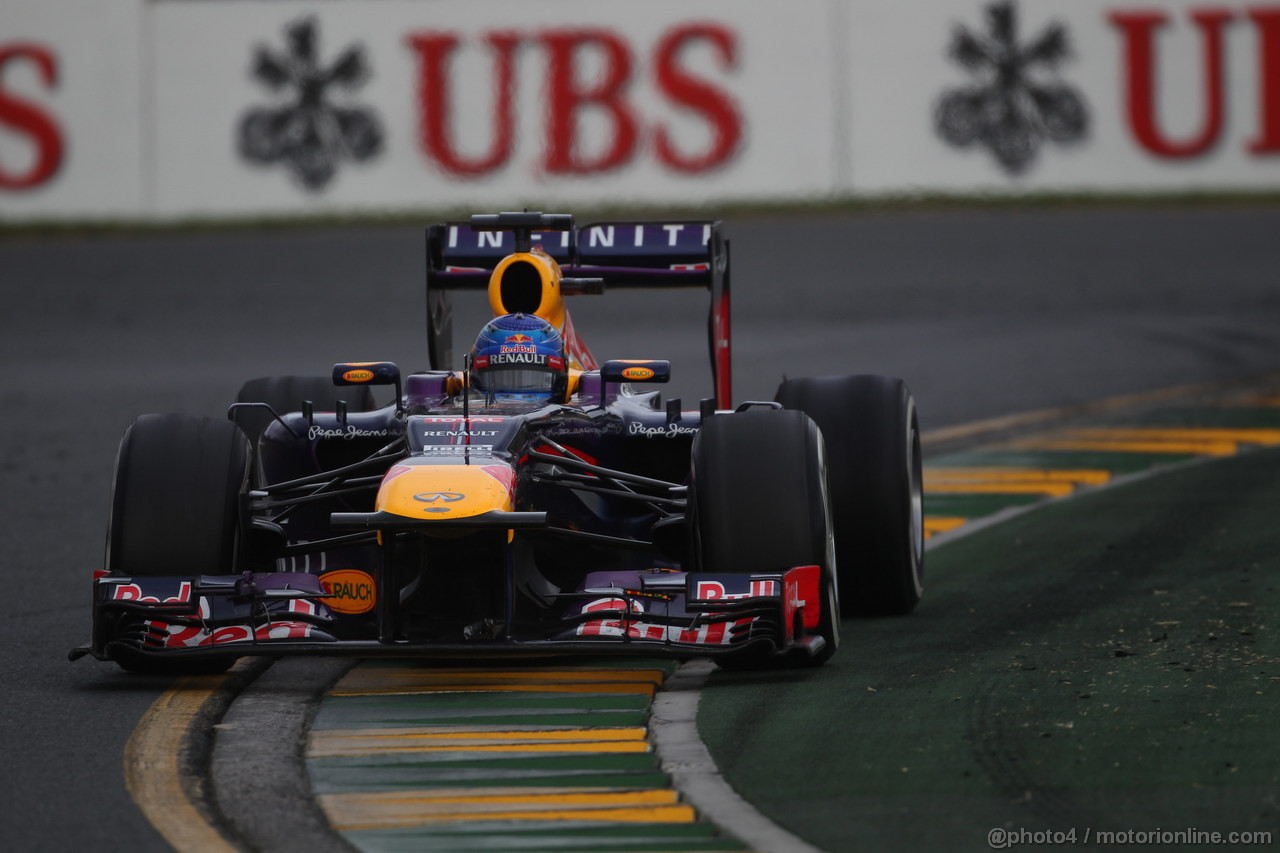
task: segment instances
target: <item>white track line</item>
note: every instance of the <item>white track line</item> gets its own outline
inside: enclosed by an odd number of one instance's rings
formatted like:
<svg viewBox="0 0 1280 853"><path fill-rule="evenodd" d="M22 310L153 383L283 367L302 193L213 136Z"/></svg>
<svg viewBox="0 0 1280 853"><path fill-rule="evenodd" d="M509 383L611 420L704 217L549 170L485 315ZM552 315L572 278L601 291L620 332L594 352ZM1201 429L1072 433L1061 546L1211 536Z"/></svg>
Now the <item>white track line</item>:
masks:
<svg viewBox="0 0 1280 853"><path fill-rule="evenodd" d="M676 788L698 811L724 831L760 853L815 853L819 850L772 822L741 797L725 780L698 733L696 721L701 690L716 665L707 659L686 661L662 686L652 705L650 726L655 749L661 761L662 770L670 775Z"/></svg>

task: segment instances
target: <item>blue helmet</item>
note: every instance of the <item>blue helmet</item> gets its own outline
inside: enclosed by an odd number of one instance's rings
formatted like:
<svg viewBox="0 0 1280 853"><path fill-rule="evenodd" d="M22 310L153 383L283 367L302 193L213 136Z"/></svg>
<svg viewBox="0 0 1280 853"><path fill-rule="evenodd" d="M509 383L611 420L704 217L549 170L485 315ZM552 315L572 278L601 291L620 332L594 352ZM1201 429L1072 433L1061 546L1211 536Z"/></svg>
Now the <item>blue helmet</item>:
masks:
<svg viewBox="0 0 1280 853"><path fill-rule="evenodd" d="M544 319L533 315L518 313L497 317L486 325L477 337L472 352L473 384L499 402L543 403L564 400L568 382L564 343L559 331Z"/></svg>

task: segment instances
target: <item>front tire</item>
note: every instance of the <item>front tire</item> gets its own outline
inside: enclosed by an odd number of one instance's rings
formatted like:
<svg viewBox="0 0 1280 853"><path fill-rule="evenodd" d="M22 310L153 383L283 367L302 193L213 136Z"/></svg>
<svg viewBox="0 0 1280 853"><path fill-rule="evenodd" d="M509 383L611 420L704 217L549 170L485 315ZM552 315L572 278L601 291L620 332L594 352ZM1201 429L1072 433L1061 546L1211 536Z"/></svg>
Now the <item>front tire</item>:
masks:
<svg viewBox="0 0 1280 853"><path fill-rule="evenodd" d="M831 657L838 647L840 617L823 438L815 423L802 413L770 410L715 416L705 420L692 446L693 482L690 499L693 515L694 559L701 571L738 573L781 572L798 566L819 565L822 572L818 633L826 641L823 650L807 661L819 665ZM759 658L729 656L716 659L724 666L759 665Z"/></svg>
<svg viewBox="0 0 1280 853"><path fill-rule="evenodd" d="M902 379L872 375L852 375L786 380L780 385L775 399L789 409L803 410L819 425L826 440L842 610L868 616L907 614L916 607L923 593L923 484L919 425L914 399Z"/></svg>
<svg viewBox="0 0 1280 853"><path fill-rule="evenodd" d="M242 532L240 497L248 485L250 451L248 442L241 430L231 421L174 414L142 415L125 431L117 457L105 565L112 574L138 577L221 575L233 574L239 569ZM152 659L125 653L117 661L126 670L153 674L222 672L234 662L235 656L184 662Z"/></svg>
<svg viewBox="0 0 1280 853"><path fill-rule="evenodd" d="M106 562L108 570L115 574L147 576L230 574L237 570L240 533L240 496L248 485L249 445L242 431L230 421L173 414L155 414L139 417L123 436L116 464Z"/></svg>

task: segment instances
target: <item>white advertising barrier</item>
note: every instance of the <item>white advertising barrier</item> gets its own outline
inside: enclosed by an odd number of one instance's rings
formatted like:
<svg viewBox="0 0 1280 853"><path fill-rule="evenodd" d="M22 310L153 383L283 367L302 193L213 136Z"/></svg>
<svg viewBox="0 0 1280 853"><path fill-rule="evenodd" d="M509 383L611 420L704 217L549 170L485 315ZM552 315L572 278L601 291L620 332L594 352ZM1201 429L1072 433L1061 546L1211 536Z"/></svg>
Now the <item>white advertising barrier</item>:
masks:
<svg viewBox="0 0 1280 853"><path fill-rule="evenodd" d="M651 0L642 4L593 0L270 0L0 0L0 220L225 217L644 202L677 204L916 193L1273 191L1280 187L1280 2L1202 4L1184 0L940 0L922 5L890 0L761 0Z"/></svg>
<svg viewBox="0 0 1280 853"><path fill-rule="evenodd" d="M804 197L831 191L837 166L833 49L823 3L799 10L785 2L746 6L734 0L651 0L642 4L568 0L533 4L519 0L222 3L174 0L153 3L155 159L155 213L164 216L254 213L292 213L456 206L482 208L591 202L657 202Z"/></svg>
<svg viewBox="0 0 1280 853"><path fill-rule="evenodd" d="M946 192L1275 190L1280 187L1280 3L1195 2L1191 0L1080 0L1000 2L977 0L936 0L926 6L882 0L852 0L847 7L848 79L852 181L846 188L860 194Z"/></svg>
<svg viewBox="0 0 1280 853"><path fill-rule="evenodd" d="M0 221L70 217L139 216L144 184L139 85L143 52L140 40L141 4L134 2L104 2L100 0L0 0Z"/></svg>

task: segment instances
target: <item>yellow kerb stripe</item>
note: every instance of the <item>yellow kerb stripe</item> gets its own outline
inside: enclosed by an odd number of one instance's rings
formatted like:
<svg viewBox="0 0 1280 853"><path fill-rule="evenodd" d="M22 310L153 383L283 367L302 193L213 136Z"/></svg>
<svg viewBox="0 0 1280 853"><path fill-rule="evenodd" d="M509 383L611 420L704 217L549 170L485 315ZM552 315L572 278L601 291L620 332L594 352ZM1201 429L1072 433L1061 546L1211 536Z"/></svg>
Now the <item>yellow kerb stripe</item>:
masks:
<svg viewBox="0 0 1280 853"><path fill-rule="evenodd" d="M320 800L327 813L348 821L354 813L400 813L427 814L463 806L479 810L490 810L515 806L526 808L578 806L582 807L656 805L676 804L679 800L677 792L671 789L649 789L645 790L569 788L513 788L481 789L459 789L348 793L321 795Z"/></svg>
<svg viewBox="0 0 1280 853"><path fill-rule="evenodd" d="M1111 475L1106 470L1054 470L983 468L940 468L926 470L924 480L926 492L937 494L1039 494L1054 497L1061 497L1072 493L1078 485L1097 485L1107 482Z"/></svg>
<svg viewBox="0 0 1280 853"><path fill-rule="evenodd" d="M618 742L644 742L646 731L643 727L584 729L565 729L545 731L511 730L468 731L450 727L442 731L433 728L338 730L322 730L311 733L310 750L312 755L354 754L426 747L458 749L474 747L520 747L541 743L608 744Z"/></svg>
<svg viewBox="0 0 1280 853"><path fill-rule="evenodd" d="M1033 438L1013 443L1012 447L1041 450L1118 452L1123 453L1211 455L1224 456L1236 453L1241 443L1269 446L1280 446L1280 429L1210 428L1181 427L1177 428L1142 428L1114 427L1070 430L1041 438Z"/></svg>
<svg viewBox="0 0 1280 853"><path fill-rule="evenodd" d="M593 740L569 741L538 741L534 740L480 741L468 738L461 738L451 741L424 742L416 738L394 737L383 740L360 739L352 740L340 737L313 737L308 753L310 757L317 758L395 753L424 753L447 752L524 754L531 753L587 753L608 754L649 752L650 747L646 740L599 741Z"/></svg>
<svg viewBox="0 0 1280 853"><path fill-rule="evenodd" d="M484 680L510 678L553 680L565 679L631 681L647 681L662 682L666 674L660 669L634 669L582 668L566 669L562 667L503 670L489 668L435 667L409 667L403 668L363 666L353 670L343 681L356 675L404 678L447 676L459 679L472 678Z"/></svg>
<svg viewBox="0 0 1280 853"><path fill-rule="evenodd" d="M1071 494L1076 487L1071 483L1043 481L1037 482L952 482L930 483L926 481L925 488L927 493L934 494L996 494L1017 495L1032 494L1059 497Z"/></svg>
<svg viewBox="0 0 1280 853"><path fill-rule="evenodd" d="M425 788L400 790L345 792L321 795L318 800L334 799L346 802L416 802L429 799L478 798L515 797L520 798L543 795L550 796L585 793L631 793L642 790L668 790L629 787L625 786L572 786L554 785L550 786L520 786Z"/></svg>
<svg viewBox="0 0 1280 853"><path fill-rule="evenodd" d="M334 688L329 695L342 696L386 695L390 694L407 695L488 692L492 693L515 692L605 694L634 694L652 696L655 691L655 685L646 683L588 683L584 684L528 683L507 682L490 684L467 684L445 683L435 685L425 684L421 685L407 684L396 686L345 689Z"/></svg>
<svg viewBox="0 0 1280 853"><path fill-rule="evenodd" d="M451 685L472 685L498 687L514 684L533 685L559 684L563 685L616 684L660 685L666 676L662 670L569 670L560 669L529 671L524 670L502 671L479 669L393 669L373 667L357 667L341 680L331 692L338 695L351 692L377 692L408 687Z"/></svg>
<svg viewBox="0 0 1280 853"><path fill-rule="evenodd" d="M1247 394L1232 399L1227 402L1231 405L1242 407L1262 407L1269 408L1280 407L1280 396L1272 394Z"/></svg>
<svg viewBox="0 0 1280 853"><path fill-rule="evenodd" d="M966 518L956 517L938 517L926 516L924 519L924 528L925 538L952 530L962 525L966 522Z"/></svg>
<svg viewBox="0 0 1280 853"><path fill-rule="evenodd" d="M353 821L347 822L330 817L331 824L340 832L401 827L479 819L487 821L525 821L548 822L581 821L620 823L692 823L695 819L695 812L690 806L677 804L661 806L609 808L580 808L572 809L558 808L536 809L522 808L493 811L455 808L427 814L418 814L397 818L393 816L382 820Z"/></svg>
<svg viewBox="0 0 1280 853"><path fill-rule="evenodd" d="M1069 434L1079 437L1094 439L1111 439L1145 441L1223 441L1271 446L1280 445L1280 429L1226 428L1095 428L1075 430Z"/></svg>
<svg viewBox="0 0 1280 853"><path fill-rule="evenodd" d="M1203 455L1227 456L1235 454L1239 446L1233 442L1209 441L1184 442L1166 441L1144 441L1109 439L1083 439L1059 438L1055 439L1031 439L1013 443L1007 446L1015 449L1047 451L1152 454Z"/></svg>
<svg viewBox="0 0 1280 853"><path fill-rule="evenodd" d="M1111 476L1110 471L1098 469L1030 469L1008 468L931 468L924 471L925 484L938 483L996 482L1003 483L1034 482L1061 482L1092 485L1100 485L1108 482Z"/></svg>
<svg viewBox="0 0 1280 853"><path fill-rule="evenodd" d="M469 729L465 727L428 727L345 730L324 730L316 732L316 736L338 735L354 739L358 738L381 739L389 737L411 738L427 740L495 740L508 739L557 741L562 740L596 740L605 741L628 740L644 740L646 733L645 727L558 728L554 729Z"/></svg>
<svg viewBox="0 0 1280 853"><path fill-rule="evenodd" d="M124 775L126 788L144 815L166 841L176 849L231 853L236 848L227 842L188 798L180 760L187 733L195 717L231 676L186 677L178 680L152 704L127 742L124 752ZM246 668L249 664L243 661L235 666L237 670Z"/></svg>

